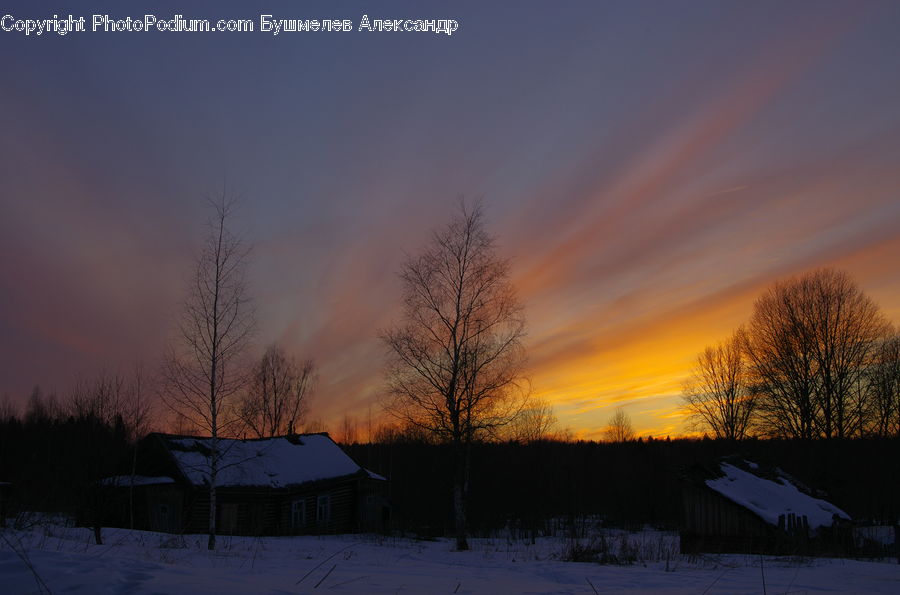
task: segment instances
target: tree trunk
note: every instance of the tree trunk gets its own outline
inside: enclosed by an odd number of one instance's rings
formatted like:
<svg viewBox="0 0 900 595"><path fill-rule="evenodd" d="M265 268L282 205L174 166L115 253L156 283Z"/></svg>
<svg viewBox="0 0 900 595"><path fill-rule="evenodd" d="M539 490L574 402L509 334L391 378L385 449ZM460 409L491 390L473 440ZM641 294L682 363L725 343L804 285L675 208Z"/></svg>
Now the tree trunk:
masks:
<svg viewBox="0 0 900 595"><path fill-rule="evenodd" d="M137 444L133 444L133 453L131 471L131 478L129 488L129 528L134 531L134 484L136 471L137 449Z"/></svg>
<svg viewBox="0 0 900 595"><path fill-rule="evenodd" d="M469 458L467 445L457 444L455 448L454 465L455 469L454 480L454 516L456 536L456 551L467 551L469 547L467 540L467 517L466 513L468 473Z"/></svg>
<svg viewBox="0 0 900 595"><path fill-rule="evenodd" d="M101 486L94 486L92 490L93 520L93 533L96 545L103 545L102 538L102 510L103 502L101 496Z"/></svg>
<svg viewBox="0 0 900 595"><path fill-rule="evenodd" d="M219 457L219 448L217 436L214 433L212 441L212 452L210 456L210 478L209 494L210 508L209 525L208 550L215 550L217 527L216 521L217 513L217 495L216 488Z"/></svg>
<svg viewBox="0 0 900 595"><path fill-rule="evenodd" d="M103 488L97 482L91 487L89 494L91 499L90 501L92 509L92 527L95 543L97 545L103 545L102 536L102 528L104 500Z"/></svg>
<svg viewBox="0 0 900 595"><path fill-rule="evenodd" d="M208 550L214 550L216 545L216 496L216 489L214 481L211 481L209 492L210 508L208 546Z"/></svg>
<svg viewBox="0 0 900 595"><path fill-rule="evenodd" d="M92 526L94 539L96 545L103 545L102 536L102 524L103 508L102 485L94 484L90 490L91 502L93 513Z"/></svg>
<svg viewBox="0 0 900 595"><path fill-rule="evenodd" d="M464 493L464 486L461 480L461 475L458 475L457 479L454 483L454 508L456 539L456 549L459 551L465 551L469 549L467 541L466 521L466 517Z"/></svg>

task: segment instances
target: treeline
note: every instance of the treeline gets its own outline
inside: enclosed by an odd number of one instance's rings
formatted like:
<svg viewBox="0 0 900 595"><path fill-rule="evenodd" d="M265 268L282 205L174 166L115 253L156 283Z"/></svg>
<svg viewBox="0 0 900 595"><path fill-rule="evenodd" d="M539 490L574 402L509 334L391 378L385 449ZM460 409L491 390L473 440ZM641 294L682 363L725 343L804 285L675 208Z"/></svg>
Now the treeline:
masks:
<svg viewBox="0 0 900 595"><path fill-rule="evenodd" d="M641 440L620 443L588 442L481 443L472 446L470 526L477 535L508 529L522 536L579 524L583 519L593 517L614 526L638 528L645 525L671 529L678 528L684 475L694 464L736 454L761 464L779 466L849 513L857 521L892 525L900 515L900 439L871 438L846 440L747 440L737 445L732 441L707 439ZM385 443L352 445L346 449L362 465L390 478L390 493L396 530L422 535L446 535L453 530L450 466L452 453L449 447L414 440Z"/></svg>
<svg viewBox="0 0 900 595"><path fill-rule="evenodd" d="M697 429L718 438L737 440L752 436L806 439L882 436L900 436L900 337L873 301L842 271L823 269L773 285L757 299L751 319L724 342L707 348L698 358L691 377L684 387L683 402Z"/></svg>
<svg viewBox="0 0 900 595"><path fill-rule="evenodd" d="M130 468L133 454L132 444L143 434L148 406L143 399L140 374L129 380L117 375L102 375L92 382L81 383L61 400L54 395L44 395L38 387L32 393L23 414L19 415L14 409L7 407L0 411L0 481L13 483L11 508L4 512L13 514L20 510L60 512L77 516L84 522L90 524L102 505L99 480Z"/></svg>
<svg viewBox="0 0 900 595"><path fill-rule="evenodd" d="M684 474L695 464L735 454L764 465L776 465L796 477L860 521L891 525L900 515L900 438L860 438L837 440L748 439L741 442L708 439L636 440L616 443L579 441L487 442L473 444L471 458L469 525L477 535L508 529L518 536L540 535L546 531L575 526L585 518L601 519L612 526L639 527L646 524L671 530L678 527ZM13 510L56 511L74 515L89 526L104 507L97 481L103 477L129 473L133 466L135 430L120 407L108 406L115 391L99 391L104 407L85 407L85 400L71 399L59 402L35 392L24 414L0 416L0 480L13 482ZM453 449L406 433L384 433L385 442L346 445L347 452L365 467L387 477L394 529L412 535L451 535L454 525L449 467Z"/></svg>

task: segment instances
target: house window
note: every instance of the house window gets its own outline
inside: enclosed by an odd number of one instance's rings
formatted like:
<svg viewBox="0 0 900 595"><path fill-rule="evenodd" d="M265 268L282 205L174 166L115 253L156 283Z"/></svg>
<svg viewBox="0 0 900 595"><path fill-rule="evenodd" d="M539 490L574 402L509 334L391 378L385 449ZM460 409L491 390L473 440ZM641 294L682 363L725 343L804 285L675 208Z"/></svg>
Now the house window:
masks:
<svg viewBox="0 0 900 595"><path fill-rule="evenodd" d="M326 522L330 520L331 513L330 496L329 494L325 494L317 496L317 522Z"/></svg>
<svg viewBox="0 0 900 595"><path fill-rule="evenodd" d="M296 499L291 502L291 524L292 528L302 528L305 524L305 499Z"/></svg>

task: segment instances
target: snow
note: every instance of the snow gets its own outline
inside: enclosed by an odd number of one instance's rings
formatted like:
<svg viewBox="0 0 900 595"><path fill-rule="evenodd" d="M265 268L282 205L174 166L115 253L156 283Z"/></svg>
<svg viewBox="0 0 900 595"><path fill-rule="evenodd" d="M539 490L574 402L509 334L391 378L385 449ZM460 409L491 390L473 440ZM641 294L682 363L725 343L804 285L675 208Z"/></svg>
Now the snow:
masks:
<svg viewBox="0 0 900 595"><path fill-rule="evenodd" d="M747 508L772 525L778 525L779 515L793 513L799 516L806 515L810 529L832 525L834 515L844 519L849 519L849 515L835 506L823 500L814 498L802 492L785 477L779 477L777 481L765 479L727 463L721 463L720 468L726 474L722 477L706 481L707 486L736 503Z"/></svg>
<svg viewBox="0 0 900 595"><path fill-rule="evenodd" d="M900 567L895 561L869 562L835 559L802 559L733 555L692 557L678 555L676 534L649 532L626 535L635 545L660 543L675 548L668 560L651 558L626 567L559 561L566 539L541 537L534 543L503 538L471 540L472 551L455 552L451 540L423 541L362 535L281 537L277 538L219 537L219 549L212 553L205 549L206 536L182 536L104 528L104 546L93 545L90 529L43 525L27 531L4 530L0 540L0 572L5 593L27 594L40 592L29 563L51 593L121 594L184 593L227 595L243 593L390 593L529 594L656 593L672 595L705 593L709 595L752 593L900 593Z"/></svg>
<svg viewBox="0 0 900 595"><path fill-rule="evenodd" d="M862 545L867 541L884 546L888 546L894 544L895 540L895 532L893 526L861 526L853 528L853 533L857 546Z"/></svg>
<svg viewBox="0 0 900 595"><path fill-rule="evenodd" d="M170 484L174 483L174 479L170 477L157 477L137 475L122 475L105 478L99 482L104 485L125 487L134 486L142 486L166 484Z"/></svg>
<svg viewBox="0 0 900 595"><path fill-rule="evenodd" d="M222 454L217 479L217 486L261 486L278 488L301 484L307 482L356 474L364 471L326 435L308 434L299 436L299 444L285 438L276 438L265 440L245 440L219 439ZM202 486L208 482L209 466L210 438L164 438L181 471L192 484Z"/></svg>
<svg viewBox="0 0 900 595"><path fill-rule="evenodd" d="M371 479L382 481L387 481L385 477L370 470L366 469L363 470L367 473L367 476Z"/></svg>

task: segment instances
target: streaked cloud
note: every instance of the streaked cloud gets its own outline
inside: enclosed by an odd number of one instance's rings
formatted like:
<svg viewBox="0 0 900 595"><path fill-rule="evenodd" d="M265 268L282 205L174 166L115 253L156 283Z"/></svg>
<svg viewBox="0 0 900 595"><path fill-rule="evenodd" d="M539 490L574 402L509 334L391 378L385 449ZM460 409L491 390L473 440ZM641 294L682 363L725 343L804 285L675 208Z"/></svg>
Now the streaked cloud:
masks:
<svg viewBox="0 0 900 595"><path fill-rule="evenodd" d="M127 38L111 53L106 41L51 40L27 52L8 36L0 39L16 82L0 98L0 108L12 115L0 144L3 187L0 231L0 355L8 364L0 374L0 390L21 398L35 382L63 391L76 374L158 357L182 293L203 222L203 195L227 183L245 197L239 226L254 245L251 278L260 313L259 346L278 340L296 357L315 357L322 375L313 413L335 426L347 411L364 417L380 396L383 352L376 335L398 315L400 262L449 216L459 195L486 197L490 222L528 311L531 373L535 393L554 401L560 421L582 437L597 437L615 406L625 406L643 435L674 435L684 431L677 405L681 383L697 353L747 319L757 294L777 278L826 264L846 268L899 323L900 106L898 10L895 4L826 2L808 6L653 3L619 7L574 3L549 15L544 4L522 5L516 12L460 3L454 7L464 28L449 41L351 37L292 41L235 38L159 45L151 38ZM40 73L58 69L66 94Z"/></svg>

